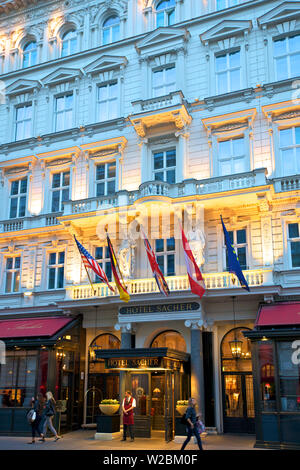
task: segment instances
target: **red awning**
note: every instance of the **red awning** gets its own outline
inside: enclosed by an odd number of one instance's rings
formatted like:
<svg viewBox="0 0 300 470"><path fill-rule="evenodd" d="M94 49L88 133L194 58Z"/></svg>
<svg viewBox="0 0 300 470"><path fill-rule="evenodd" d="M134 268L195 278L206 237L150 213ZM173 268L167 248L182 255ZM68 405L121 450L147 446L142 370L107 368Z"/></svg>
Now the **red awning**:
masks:
<svg viewBox="0 0 300 470"><path fill-rule="evenodd" d="M300 302L292 303L280 303L273 305L263 305L260 310L257 317L255 326L263 327L264 326L269 326L292 325L300 325Z"/></svg>
<svg viewBox="0 0 300 470"><path fill-rule="evenodd" d="M42 318L29 318L14 320L0 320L0 338L34 337L51 337L60 330L73 320L73 318L53 317L44 317Z"/></svg>

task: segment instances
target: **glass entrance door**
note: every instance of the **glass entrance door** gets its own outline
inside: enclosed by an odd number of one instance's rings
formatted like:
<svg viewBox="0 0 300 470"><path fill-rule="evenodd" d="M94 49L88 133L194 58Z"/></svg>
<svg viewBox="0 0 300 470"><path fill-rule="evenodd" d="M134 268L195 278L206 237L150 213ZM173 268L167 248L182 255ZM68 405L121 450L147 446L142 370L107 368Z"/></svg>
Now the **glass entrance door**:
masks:
<svg viewBox="0 0 300 470"><path fill-rule="evenodd" d="M151 418L150 414L151 408L151 393L150 389L151 381L151 377L150 373L144 372L146 373L131 373L130 378L132 394L136 401L136 405L134 419L135 437L151 437Z"/></svg>
<svg viewBox="0 0 300 470"><path fill-rule="evenodd" d="M253 385L253 379L252 374L224 374L223 377L224 403L224 432L238 432L253 433L255 432L254 423L254 408Z"/></svg>

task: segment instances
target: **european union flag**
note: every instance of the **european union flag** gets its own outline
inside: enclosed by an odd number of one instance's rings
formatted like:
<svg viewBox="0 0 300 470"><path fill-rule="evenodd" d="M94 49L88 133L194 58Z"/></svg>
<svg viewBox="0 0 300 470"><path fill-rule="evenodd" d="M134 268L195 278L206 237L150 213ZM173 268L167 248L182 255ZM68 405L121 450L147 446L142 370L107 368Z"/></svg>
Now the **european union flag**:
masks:
<svg viewBox="0 0 300 470"><path fill-rule="evenodd" d="M236 275L240 282L241 286L242 287L250 292L250 290L247 282L243 274L237 255L231 242L231 240L228 232L225 226L222 217L220 215L223 228L224 235L226 247L227 248L228 260L228 271Z"/></svg>

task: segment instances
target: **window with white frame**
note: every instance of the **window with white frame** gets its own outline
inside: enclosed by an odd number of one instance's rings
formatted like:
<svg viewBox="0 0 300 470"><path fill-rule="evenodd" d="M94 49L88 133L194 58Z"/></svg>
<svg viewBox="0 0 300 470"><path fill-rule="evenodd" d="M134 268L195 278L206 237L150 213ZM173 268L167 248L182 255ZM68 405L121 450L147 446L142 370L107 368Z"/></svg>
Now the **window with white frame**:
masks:
<svg viewBox="0 0 300 470"><path fill-rule="evenodd" d="M63 211L63 203L69 200L70 188L70 170L64 171L52 174L51 195L51 212L58 212Z"/></svg>
<svg viewBox="0 0 300 470"><path fill-rule="evenodd" d="M229 52L224 54L215 56L216 70L216 84L217 94L222 94L231 92L237 90L241 88L241 62L240 51Z"/></svg>
<svg viewBox="0 0 300 470"><path fill-rule="evenodd" d="M65 253L63 250L58 252L52 252L48 254L48 268L47 266L48 273L48 280L47 284L49 289L58 289L64 287L64 273Z"/></svg>
<svg viewBox="0 0 300 470"><path fill-rule="evenodd" d="M216 10L221 10L232 7L232 6L236 6L236 5L240 4L240 0L216 0Z"/></svg>
<svg viewBox="0 0 300 470"><path fill-rule="evenodd" d="M23 51L23 56L22 67L25 68L33 66L37 64L37 45L35 41L30 41L24 46Z"/></svg>
<svg viewBox="0 0 300 470"><path fill-rule="evenodd" d="M155 249L157 262L164 276L175 276L175 241L174 237L167 239L155 239Z"/></svg>
<svg viewBox="0 0 300 470"><path fill-rule="evenodd" d="M156 10L156 28L161 27L170 26L174 24L175 22L175 10L176 4L175 0L162 0L157 3Z"/></svg>
<svg viewBox="0 0 300 470"><path fill-rule="evenodd" d="M172 149L159 151L153 153L153 179L156 181L162 181L167 183L172 184L176 183L176 148Z"/></svg>
<svg viewBox="0 0 300 470"><path fill-rule="evenodd" d="M158 69L152 71L152 96L155 97L166 95L176 90L176 69L174 65L171 65L166 67Z"/></svg>
<svg viewBox="0 0 300 470"><path fill-rule="evenodd" d="M55 98L55 130L60 131L72 128L73 124L73 93L69 93Z"/></svg>
<svg viewBox="0 0 300 470"><path fill-rule="evenodd" d="M31 137L33 133L33 120L32 103L28 103L21 106L17 106L15 109L15 139L16 141L25 139Z"/></svg>
<svg viewBox="0 0 300 470"><path fill-rule="evenodd" d="M117 16L112 16L110 17L104 21L102 28L102 41L103 45L109 44L118 41L120 38L120 18Z"/></svg>
<svg viewBox="0 0 300 470"><path fill-rule="evenodd" d="M74 29L66 32L62 35L61 42L61 57L65 57L75 53L77 52L77 34L75 30Z"/></svg>
<svg viewBox="0 0 300 470"><path fill-rule="evenodd" d="M24 217L26 214L27 189L27 177L25 177L17 180L11 181L10 194L10 203L9 218L13 218Z"/></svg>
<svg viewBox="0 0 300 470"><path fill-rule="evenodd" d="M299 268L300 266L300 223L289 223L287 227L288 231L287 236L289 249L290 259L291 266L294 268Z"/></svg>
<svg viewBox="0 0 300 470"><path fill-rule="evenodd" d="M95 252L95 258L105 273L107 277L110 282L112 281L112 274L111 263L109 255L109 251L107 246L103 246L101 247L96 247ZM95 273L95 282L102 282L102 281Z"/></svg>
<svg viewBox="0 0 300 470"><path fill-rule="evenodd" d="M285 176L294 175L300 173L300 126L296 127L292 127L279 130L280 140L280 147L281 161L282 175Z"/></svg>
<svg viewBox="0 0 300 470"><path fill-rule="evenodd" d="M116 161L111 162L103 163L96 165L96 176L95 180L96 184L96 196L98 197L115 194L116 188Z"/></svg>
<svg viewBox="0 0 300 470"><path fill-rule="evenodd" d="M119 113L118 114L119 94L118 89L118 85L117 81L109 83L103 85L99 85L97 91L97 95L98 117L99 121L105 121L117 118Z"/></svg>
<svg viewBox="0 0 300 470"><path fill-rule="evenodd" d="M5 293L10 293L19 292L20 286L20 269L21 259L18 255L17 257L8 257L6 258L5 269Z"/></svg>
<svg viewBox="0 0 300 470"><path fill-rule="evenodd" d="M300 34L297 35L284 37L284 38L274 40L274 56L275 64L276 80L282 80L298 76L300 75Z"/></svg>
<svg viewBox="0 0 300 470"><path fill-rule="evenodd" d="M241 173L247 171L246 157L245 140L244 136L243 137L235 138L218 142L218 172L219 176Z"/></svg>
<svg viewBox="0 0 300 470"><path fill-rule="evenodd" d="M247 258L247 233L246 229L240 229L236 230L228 231L229 237L232 245L238 258L238 260L242 270L248 269ZM225 239L223 239L224 247L225 270L228 271L228 256L227 249L225 243Z"/></svg>

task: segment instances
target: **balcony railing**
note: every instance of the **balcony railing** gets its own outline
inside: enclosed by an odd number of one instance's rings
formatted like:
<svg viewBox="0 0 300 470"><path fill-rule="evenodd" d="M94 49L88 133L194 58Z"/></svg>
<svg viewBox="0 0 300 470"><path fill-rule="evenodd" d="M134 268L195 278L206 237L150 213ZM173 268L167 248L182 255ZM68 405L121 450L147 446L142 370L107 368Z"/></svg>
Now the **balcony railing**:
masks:
<svg viewBox="0 0 300 470"><path fill-rule="evenodd" d="M16 231L27 230L31 230L42 227L49 226L59 225L57 218L60 215L62 215L61 211L60 213L56 213L44 214L36 216L26 217L17 219L5 220L1 222L0 227L0 233L12 232Z"/></svg>
<svg viewBox="0 0 300 470"><path fill-rule="evenodd" d="M296 175L294 176L279 178L274 179L274 184L275 192L283 192L296 190L300 190L300 175Z"/></svg>
<svg viewBox="0 0 300 470"><path fill-rule="evenodd" d="M95 296L90 285L84 285L67 287L67 298L73 300L80 300L91 299L97 297L103 298L108 297L118 297L118 293L110 291L104 283L94 284ZM203 275L205 284L207 289L239 288L240 286L230 273L226 272L220 273L208 273ZM156 282L153 277L148 279L140 279L130 280L126 283L127 289L130 295L136 295L149 294L159 292ZM273 281L272 270L249 270L243 272L248 283L249 287L253 287L267 285L272 285ZM184 291L190 290L188 278L185 274L181 276L177 276L165 277L171 292ZM115 288L115 283L110 284Z"/></svg>

